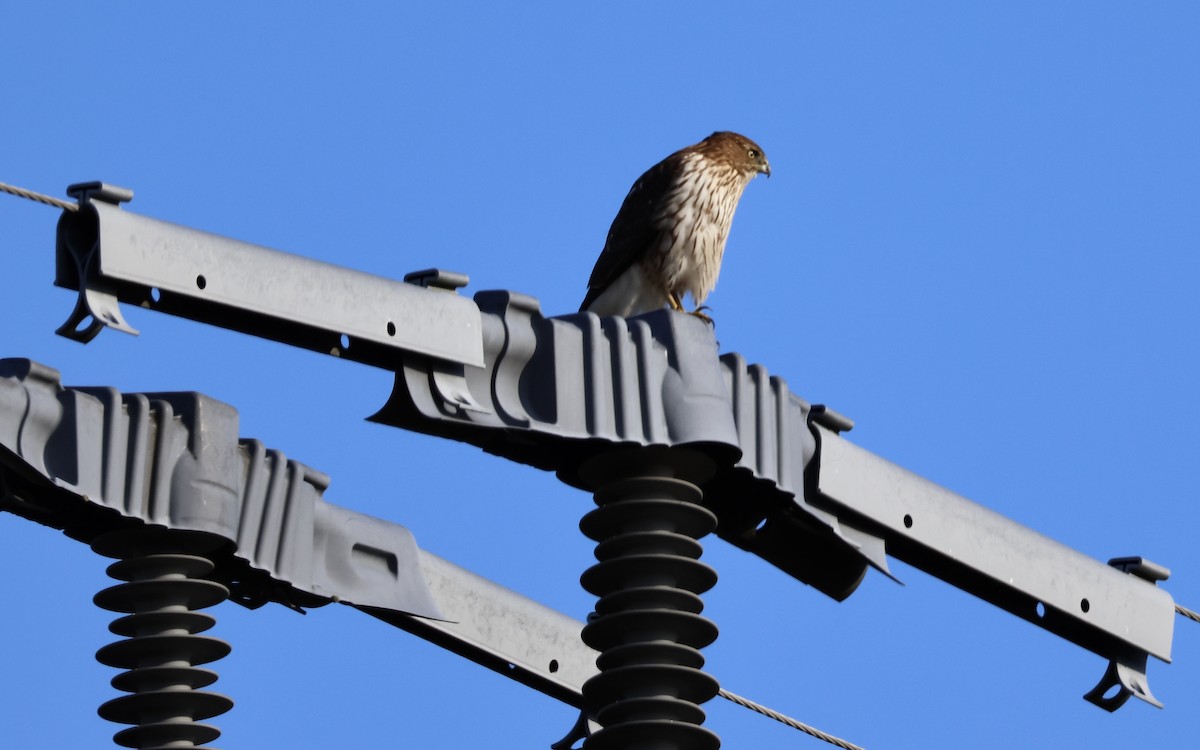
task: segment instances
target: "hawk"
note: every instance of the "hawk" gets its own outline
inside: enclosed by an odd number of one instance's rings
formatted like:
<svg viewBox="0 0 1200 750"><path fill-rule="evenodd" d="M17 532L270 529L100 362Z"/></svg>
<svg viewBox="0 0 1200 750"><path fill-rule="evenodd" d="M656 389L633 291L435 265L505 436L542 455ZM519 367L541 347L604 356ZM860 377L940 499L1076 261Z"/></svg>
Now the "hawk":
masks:
<svg viewBox="0 0 1200 750"><path fill-rule="evenodd" d="M711 322L703 312L703 302L715 286L734 212L746 186L759 172L770 176L770 166L762 149L750 139L734 132L716 132L700 142L677 151L646 171L632 186L612 224L603 249L589 279L588 290L579 310L604 315L632 316L667 306L683 312L682 297L689 292L698 307L691 313Z"/></svg>

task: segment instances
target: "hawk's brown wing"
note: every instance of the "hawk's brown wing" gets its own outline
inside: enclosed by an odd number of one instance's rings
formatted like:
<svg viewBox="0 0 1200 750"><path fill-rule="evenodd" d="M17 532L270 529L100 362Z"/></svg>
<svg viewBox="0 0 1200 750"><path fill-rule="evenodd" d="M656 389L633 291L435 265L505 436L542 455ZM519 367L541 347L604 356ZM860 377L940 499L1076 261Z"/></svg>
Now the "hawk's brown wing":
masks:
<svg viewBox="0 0 1200 750"><path fill-rule="evenodd" d="M579 310L584 311L629 267L640 260L656 245L663 230L655 223L655 215L659 212L662 202L674 187L678 176L681 155L678 151L652 167L635 182L625 199L609 230L605 245L595 265L588 282L588 291Z"/></svg>

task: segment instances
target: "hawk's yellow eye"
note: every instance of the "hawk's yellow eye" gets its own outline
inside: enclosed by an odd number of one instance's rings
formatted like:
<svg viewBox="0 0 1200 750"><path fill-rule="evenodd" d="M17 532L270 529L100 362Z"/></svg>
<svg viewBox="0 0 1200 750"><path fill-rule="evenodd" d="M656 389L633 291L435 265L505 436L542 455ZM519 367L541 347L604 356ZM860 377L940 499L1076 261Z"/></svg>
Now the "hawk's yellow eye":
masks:
<svg viewBox="0 0 1200 750"><path fill-rule="evenodd" d="M758 151L751 148L748 152L749 157L752 159L757 159L760 155Z"/></svg>

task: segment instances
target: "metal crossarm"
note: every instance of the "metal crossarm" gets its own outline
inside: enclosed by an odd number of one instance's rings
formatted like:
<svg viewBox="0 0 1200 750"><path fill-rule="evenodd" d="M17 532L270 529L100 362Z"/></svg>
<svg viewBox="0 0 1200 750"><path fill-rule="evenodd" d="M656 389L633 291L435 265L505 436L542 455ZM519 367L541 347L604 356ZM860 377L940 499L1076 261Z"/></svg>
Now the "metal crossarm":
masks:
<svg viewBox="0 0 1200 750"><path fill-rule="evenodd" d="M1170 662L1175 609L1172 597L1154 583L1167 577L1169 571L1137 558L1138 564L1126 573L1115 560L1105 565L866 451L823 427L815 427L821 443L816 502L842 517L862 518L864 525L885 540L889 554L1109 659L1112 665L1098 687L1084 697L1109 711L1135 696L1161 708L1161 703L1151 694L1145 673L1147 654ZM1114 700L1102 698L1110 686L1119 688Z"/></svg>
<svg viewBox="0 0 1200 750"><path fill-rule="evenodd" d="M378 366L394 367L396 349L456 364L482 365L481 335L478 309L467 299L442 291L456 279L417 277L418 283L398 282L123 211L118 204L131 199L133 192L95 182L70 187L68 193L81 197L80 211L64 211L58 225L56 285L80 290L79 306L58 333L85 342L106 326L136 334L120 313L118 300Z"/></svg>
<svg viewBox="0 0 1200 750"><path fill-rule="evenodd" d="M384 367L396 373L394 390L375 421L474 444L489 452L557 473L564 482L595 490L578 472L587 461L616 449L684 449L702 453L713 469L694 481L716 518L716 534L835 598L849 597L871 566L890 576L886 557L895 556L1108 659L1110 668L1088 699L1111 711L1132 695L1158 705L1145 680L1147 656L1169 661L1174 605L1168 594L1134 567L1127 573L1093 560L856 447L841 436L852 423L791 393L782 379L732 353L720 357L711 330L697 319L660 310L633 319L599 318L589 313L545 318L534 298L511 292L479 292L472 301L453 292L466 278L438 271L420 273L401 284L128 213L116 205L129 194L107 186L76 190L81 210L64 213L58 227L58 285L79 290L79 304L61 333L86 341L105 326L131 331L120 312L121 301Z"/></svg>
<svg viewBox="0 0 1200 750"><path fill-rule="evenodd" d="M26 359L0 359L0 509L64 531L85 544L122 530L152 528L185 534L207 534L224 542L212 556L217 568L213 576L229 585L232 600L253 608L272 600L298 610L342 602L414 633L577 707L583 682L595 672L595 652L579 640L582 624L418 547L412 533L403 526L324 501L327 476L237 433L237 412L227 405L197 393L123 394L112 388L64 388L56 370Z"/></svg>

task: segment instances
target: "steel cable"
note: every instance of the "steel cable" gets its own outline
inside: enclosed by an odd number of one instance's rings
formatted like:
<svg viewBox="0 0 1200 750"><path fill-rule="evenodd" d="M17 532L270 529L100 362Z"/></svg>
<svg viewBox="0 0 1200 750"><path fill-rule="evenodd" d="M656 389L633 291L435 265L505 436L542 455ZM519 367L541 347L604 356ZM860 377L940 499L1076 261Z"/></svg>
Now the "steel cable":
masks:
<svg viewBox="0 0 1200 750"><path fill-rule="evenodd" d="M63 200L33 191L0 182L0 191L19 197L38 202L54 207L69 211L78 211L78 204Z"/></svg>
<svg viewBox="0 0 1200 750"><path fill-rule="evenodd" d="M864 750L863 748L798 721L722 688L718 694L727 700L773 719L816 738L846 750Z"/></svg>

